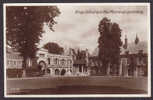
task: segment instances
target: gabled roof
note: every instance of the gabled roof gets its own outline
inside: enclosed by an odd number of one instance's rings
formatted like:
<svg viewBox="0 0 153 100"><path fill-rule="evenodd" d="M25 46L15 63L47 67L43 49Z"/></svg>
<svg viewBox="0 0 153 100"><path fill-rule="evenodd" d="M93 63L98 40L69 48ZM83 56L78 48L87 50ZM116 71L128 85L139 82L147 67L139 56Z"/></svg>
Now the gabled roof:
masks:
<svg viewBox="0 0 153 100"><path fill-rule="evenodd" d="M125 53L127 51L129 51L129 54L136 54L140 51L138 50L143 50L143 53L148 53L148 49L147 42L142 41L137 44L133 43L129 43L127 49L121 48L121 55Z"/></svg>

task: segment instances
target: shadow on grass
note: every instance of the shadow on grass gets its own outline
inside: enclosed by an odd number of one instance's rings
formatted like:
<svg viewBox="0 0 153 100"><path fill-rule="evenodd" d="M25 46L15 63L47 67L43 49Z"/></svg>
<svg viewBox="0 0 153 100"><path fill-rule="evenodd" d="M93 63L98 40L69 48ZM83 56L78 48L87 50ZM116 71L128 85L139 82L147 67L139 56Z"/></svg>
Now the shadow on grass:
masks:
<svg viewBox="0 0 153 100"><path fill-rule="evenodd" d="M107 86L61 86L57 88L52 89L54 88L38 89L27 89L21 90L21 91L17 93L12 93L15 95L24 95L28 94L26 95L31 94L29 95L35 94L33 95L37 94L35 95L39 94L37 95L43 94L41 95L46 95L51 94L49 95L56 94L143 94L148 93L142 90L128 89L119 87Z"/></svg>

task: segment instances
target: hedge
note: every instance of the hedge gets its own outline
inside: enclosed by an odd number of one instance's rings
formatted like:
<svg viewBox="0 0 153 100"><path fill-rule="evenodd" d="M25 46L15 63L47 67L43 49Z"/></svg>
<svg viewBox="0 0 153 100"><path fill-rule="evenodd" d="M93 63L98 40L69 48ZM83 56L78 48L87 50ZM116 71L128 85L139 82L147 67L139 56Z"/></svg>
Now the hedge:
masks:
<svg viewBox="0 0 153 100"><path fill-rule="evenodd" d="M22 77L23 69L19 69L15 68L13 69L8 69L6 70L6 74L8 78L17 78ZM26 68L26 77L33 77L40 76L44 75L44 72L40 70L37 68L36 68L28 67L30 68Z"/></svg>

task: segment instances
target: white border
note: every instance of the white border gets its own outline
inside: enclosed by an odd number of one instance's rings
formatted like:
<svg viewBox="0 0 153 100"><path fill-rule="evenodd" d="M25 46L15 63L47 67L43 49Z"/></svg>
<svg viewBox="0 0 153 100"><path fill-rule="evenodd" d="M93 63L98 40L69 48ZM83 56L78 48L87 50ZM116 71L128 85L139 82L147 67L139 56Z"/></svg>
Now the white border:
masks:
<svg viewBox="0 0 153 100"><path fill-rule="evenodd" d="M150 38L151 34L150 30L151 26L150 17L150 3L16 3L18 4L14 3L10 4L9 3L5 3L3 6L3 15L4 19L3 21L4 29L3 27L4 35L3 33L4 43L4 49L3 47L4 53L4 97L11 98L9 97L16 98L22 97L29 98L33 98L37 97L37 98L41 97L40 98L44 97L46 98L50 97L55 98L59 98L70 97L68 98L75 97L81 97L79 98L88 97L93 97L91 98L96 97L96 98L99 97L151 97L151 53L150 55L151 49L151 42ZM147 20L148 30L149 35L148 36L148 94L98 94L90 95L92 94L82 95L83 94L77 95L7 95L6 90L7 89L6 86L6 65L5 67L6 63L6 22L5 24L6 20L6 6L51 6L53 5L57 5L57 6L61 5L65 5L70 6L68 5L79 6L83 6L81 5L90 6L146 6L148 7L147 11L148 9L148 16Z"/></svg>

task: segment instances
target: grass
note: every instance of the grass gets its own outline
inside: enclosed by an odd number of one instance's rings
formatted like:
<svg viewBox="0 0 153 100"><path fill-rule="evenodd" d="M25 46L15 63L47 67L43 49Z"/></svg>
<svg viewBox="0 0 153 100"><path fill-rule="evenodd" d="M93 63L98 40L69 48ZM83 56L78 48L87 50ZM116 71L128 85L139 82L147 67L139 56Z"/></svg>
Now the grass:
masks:
<svg viewBox="0 0 153 100"><path fill-rule="evenodd" d="M13 94L20 95L22 94L26 95L30 94L30 95L34 94L33 95L37 94L36 95L44 94L43 95L51 94L49 95L54 94L144 94L147 92L140 90L132 89L128 89L119 87L109 86L81 86L78 85L74 86L61 86L57 88L52 88L36 89L26 89L19 91L21 92L15 93Z"/></svg>

